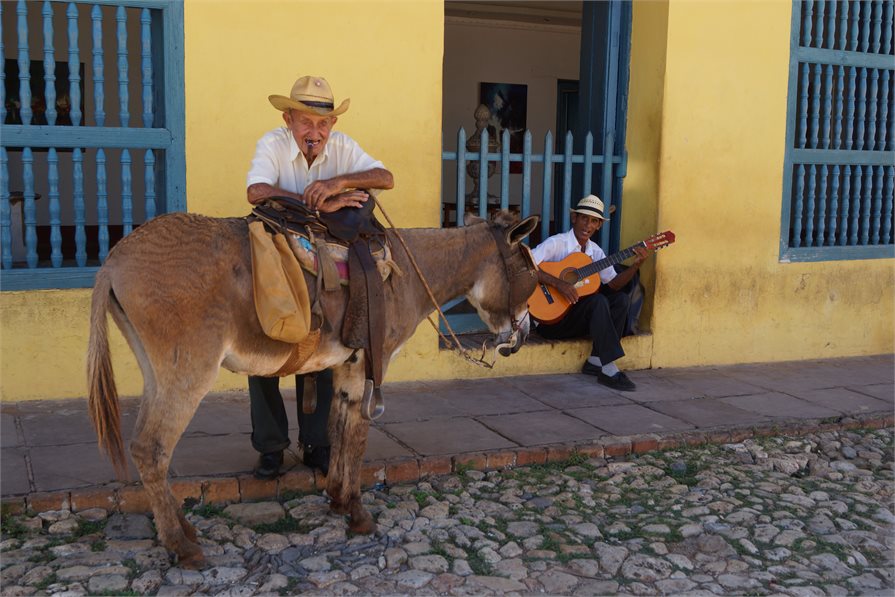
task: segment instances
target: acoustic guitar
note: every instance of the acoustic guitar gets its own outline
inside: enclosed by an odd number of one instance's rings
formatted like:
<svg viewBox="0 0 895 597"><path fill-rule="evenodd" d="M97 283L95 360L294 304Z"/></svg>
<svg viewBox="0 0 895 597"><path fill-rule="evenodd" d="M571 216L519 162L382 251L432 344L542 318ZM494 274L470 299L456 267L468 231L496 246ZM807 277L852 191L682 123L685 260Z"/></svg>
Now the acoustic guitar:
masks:
<svg viewBox="0 0 895 597"><path fill-rule="evenodd" d="M594 262L583 252L575 252L558 262L543 262L538 266L550 275L574 285L580 297L597 293L601 283L599 272L609 266L622 262L635 255L635 248L643 247L649 250L656 250L666 247L675 241L675 234L669 230L654 235L634 245L598 261ZM556 288L550 285L539 283L528 301L530 315L542 323L552 324L561 320L572 305Z"/></svg>

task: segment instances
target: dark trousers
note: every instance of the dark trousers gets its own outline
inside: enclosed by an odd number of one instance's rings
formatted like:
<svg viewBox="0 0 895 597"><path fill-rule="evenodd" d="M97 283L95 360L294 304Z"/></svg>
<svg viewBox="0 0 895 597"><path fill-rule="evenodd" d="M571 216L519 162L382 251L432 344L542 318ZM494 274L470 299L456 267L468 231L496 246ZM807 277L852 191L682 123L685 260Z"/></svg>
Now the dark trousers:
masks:
<svg viewBox="0 0 895 597"><path fill-rule="evenodd" d="M597 293L584 297L571 307L563 319L555 324L539 324L537 328L538 333L548 339L563 339L581 337L587 335L593 342L591 356L598 356L604 365L612 362L625 355L620 342L629 309L629 298L626 293L601 290Z"/></svg>
<svg viewBox="0 0 895 597"><path fill-rule="evenodd" d="M251 408L252 433L251 440L254 449L262 453L281 451L289 446L288 420L283 400L279 390L279 377L248 377ZM314 374L316 378L317 408L313 414L304 414L302 410L302 400L304 392L305 375L295 375L296 387L297 418L299 425L299 442L303 445L330 446L327 432L328 420L333 394L333 374L331 368Z"/></svg>

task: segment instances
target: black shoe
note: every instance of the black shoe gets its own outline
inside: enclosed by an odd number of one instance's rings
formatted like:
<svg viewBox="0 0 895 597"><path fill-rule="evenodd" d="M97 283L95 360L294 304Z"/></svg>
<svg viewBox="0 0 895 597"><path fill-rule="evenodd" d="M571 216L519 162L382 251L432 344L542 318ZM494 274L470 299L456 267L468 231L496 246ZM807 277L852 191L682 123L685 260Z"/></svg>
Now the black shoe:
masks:
<svg viewBox="0 0 895 597"><path fill-rule="evenodd" d="M262 480L270 480L274 479L280 475L280 468L283 462L283 450L261 454L258 465L253 471L255 478Z"/></svg>
<svg viewBox="0 0 895 597"><path fill-rule="evenodd" d="M596 375L599 383L617 391L636 391L636 385L622 372L620 371L611 377L601 372Z"/></svg>
<svg viewBox="0 0 895 597"><path fill-rule="evenodd" d="M314 446L306 444L303 450L303 463L310 468L319 470L324 476L328 475L330 455L330 446Z"/></svg>
<svg viewBox="0 0 895 597"><path fill-rule="evenodd" d="M584 374L596 376L603 375L601 367L595 365L588 361L585 361L582 367L582 373Z"/></svg>

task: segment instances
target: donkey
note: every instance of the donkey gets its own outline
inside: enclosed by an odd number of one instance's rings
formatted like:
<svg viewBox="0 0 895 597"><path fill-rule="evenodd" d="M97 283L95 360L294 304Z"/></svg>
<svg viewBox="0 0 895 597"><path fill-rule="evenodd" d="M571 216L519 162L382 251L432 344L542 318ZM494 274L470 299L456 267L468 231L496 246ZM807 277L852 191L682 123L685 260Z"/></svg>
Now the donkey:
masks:
<svg viewBox="0 0 895 597"><path fill-rule="evenodd" d="M166 478L175 447L203 397L210 391L221 366L238 374L274 375L290 356L291 346L264 335L254 308L248 227L245 218L213 218L187 213L161 215L137 229L116 245L97 274L92 297L88 365L89 410L101 447L122 475L126 469L117 393L110 359L107 319L109 311L137 358L144 380L143 394L130 450L152 508L160 540L185 566L200 567L205 561L194 530L181 511ZM408 229L388 232L393 258L403 275L392 274L385 284L386 321L384 369L434 306L397 234L401 234L439 305L464 294L496 337L504 356L517 351L529 333L526 299L536 287L536 269L522 241L538 223L534 216L519 222L504 211L491 222L475 219L465 227L449 229ZM347 302L347 290L324 292L320 302L326 315L318 348L303 365L299 374L334 368L334 396L328 432L333 446L326 488L334 513L349 514L349 528L358 533L373 533L376 524L361 502L360 471L370 422L360 415L365 379L363 353L344 346L339 338ZM315 281L306 273L309 290L314 298Z"/></svg>

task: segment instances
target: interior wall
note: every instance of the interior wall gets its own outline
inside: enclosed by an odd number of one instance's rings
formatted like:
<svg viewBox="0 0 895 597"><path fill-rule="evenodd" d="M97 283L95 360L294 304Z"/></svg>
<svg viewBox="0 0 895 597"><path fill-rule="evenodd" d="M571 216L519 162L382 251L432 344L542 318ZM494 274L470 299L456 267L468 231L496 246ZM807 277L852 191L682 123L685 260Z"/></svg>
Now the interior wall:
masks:
<svg viewBox="0 0 895 597"><path fill-rule="evenodd" d="M462 125L469 138L475 130L474 113L479 104L479 82L490 82L528 85L526 123L533 136L533 152L540 153L544 151L544 136L548 130L556 131L557 80L562 79L578 80L579 73L580 29L572 27L542 26L491 21L446 18L444 34L444 81L442 130L444 150L456 151L458 130ZM456 194L456 161L445 162L442 172L442 198L454 202ZM539 164L532 164L532 213L540 213L543 168ZM510 175L510 204L520 204L522 173ZM489 193L499 196L500 179L499 170L489 179ZM466 179L466 193L473 189L471 178Z"/></svg>

